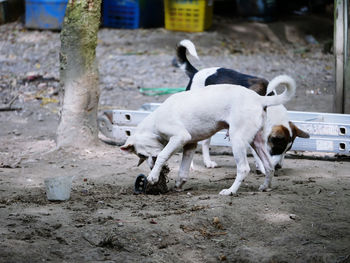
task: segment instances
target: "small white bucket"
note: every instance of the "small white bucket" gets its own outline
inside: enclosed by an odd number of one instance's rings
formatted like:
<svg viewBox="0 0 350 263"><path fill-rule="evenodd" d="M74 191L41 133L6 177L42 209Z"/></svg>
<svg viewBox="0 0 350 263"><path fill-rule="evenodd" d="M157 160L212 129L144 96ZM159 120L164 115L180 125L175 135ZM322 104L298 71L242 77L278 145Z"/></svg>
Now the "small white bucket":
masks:
<svg viewBox="0 0 350 263"><path fill-rule="evenodd" d="M51 201L64 201L69 199L70 198L71 188L73 177L71 176L57 176L59 177L48 178L44 180L45 185L46 189L47 199Z"/></svg>

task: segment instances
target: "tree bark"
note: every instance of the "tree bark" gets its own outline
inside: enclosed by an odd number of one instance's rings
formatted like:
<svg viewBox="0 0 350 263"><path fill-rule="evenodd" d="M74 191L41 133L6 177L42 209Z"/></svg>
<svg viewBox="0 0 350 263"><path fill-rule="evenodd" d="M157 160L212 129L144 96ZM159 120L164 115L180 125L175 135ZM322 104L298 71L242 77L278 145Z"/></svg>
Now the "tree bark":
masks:
<svg viewBox="0 0 350 263"><path fill-rule="evenodd" d="M99 85L99 76L96 58L97 35L100 23L101 9L101 0L69 0L60 36L61 41L60 60L61 100L61 112L56 141L59 148L69 146L81 148L98 143L98 136L97 113L100 94Z"/></svg>

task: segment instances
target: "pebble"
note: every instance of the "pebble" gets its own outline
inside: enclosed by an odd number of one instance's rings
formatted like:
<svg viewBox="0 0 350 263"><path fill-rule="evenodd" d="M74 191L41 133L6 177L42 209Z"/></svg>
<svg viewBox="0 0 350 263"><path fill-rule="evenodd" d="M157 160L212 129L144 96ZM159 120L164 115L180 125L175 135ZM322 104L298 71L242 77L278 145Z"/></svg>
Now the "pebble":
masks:
<svg viewBox="0 0 350 263"><path fill-rule="evenodd" d="M17 136L20 136L22 133L16 129L12 131L13 134Z"/></svg>
<svg viewBox="0 0 350 263"><path fill-rule="evenodd" d="M40 113L37 115L37 120L41 122L42 121L44 121L43 115Z"/></svg>
<svg viewBox="0 0 350 263"><path fill-rule="evenodd" d="M47 83L41 83L38 85L38 89L42 89L47 88L48 84L47 86Z"/></svg>
<svg viewBox="0 0 350 263"><path fill-rule="evenodd" d="M58 229L62 227L62 224L59 223L52 226L52 227L57 230Z"/></svg>
<svg viewBox="0 0 350 263"><path fill-rule="evenodd" d="M215 224L219 224L220 223L220 219L218 217L214 217L213 220L214 225Z"/></svg>
<svg viewBox="0 0 350 263"><path fill-rule="evenodd" d="M289 218L293 220L297 220L300 218L295 214L291 214L290 213Z"/></svg>
<svg viewBox="0 0 350 263"><path fill-rule="evenodd" d="M224 255L220 255L219 258L220 261L226 261L227 259L228 258Z"/></svg>
<svg viewBox="0 0 350 263"><path fill-rule="evenodd" d="M150 224L157 224L157 222L153 219L151 219Z"/></svg>

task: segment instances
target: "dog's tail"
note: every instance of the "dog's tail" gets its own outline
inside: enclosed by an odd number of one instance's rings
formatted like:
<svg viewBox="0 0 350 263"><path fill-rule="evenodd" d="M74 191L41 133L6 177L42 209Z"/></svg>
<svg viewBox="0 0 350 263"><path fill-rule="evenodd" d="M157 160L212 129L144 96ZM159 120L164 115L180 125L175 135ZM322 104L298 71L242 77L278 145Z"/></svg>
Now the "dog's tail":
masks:
<svg viewBox="0 0 350 263"><path fill-rule="evenodd" d="M268 94L271 92L275 92L275 90L279 85L283 84L287 87L286 88L282 94L271 96L267 96L263 97L263 105L266 106L270 106L282 104L286 103L288 101L294 96L296 88L296 84L294 80L294 79L289 76L285 75L279 75L270 81L267 88L266 94Z"/></svg>
<svg viewBox="0 0 350 263"><path fill-rule="evenodd" d="M191 55L196 58L199 59L194 45L190 40L184 39L178 43L176 50L177 56L177 63L180 68L185 71L188 76L188 77L193 78L194 74L198 72L198 70L194 67L192 65L187 58L186 53L186 51L188 51L190 55Z"/></svg>

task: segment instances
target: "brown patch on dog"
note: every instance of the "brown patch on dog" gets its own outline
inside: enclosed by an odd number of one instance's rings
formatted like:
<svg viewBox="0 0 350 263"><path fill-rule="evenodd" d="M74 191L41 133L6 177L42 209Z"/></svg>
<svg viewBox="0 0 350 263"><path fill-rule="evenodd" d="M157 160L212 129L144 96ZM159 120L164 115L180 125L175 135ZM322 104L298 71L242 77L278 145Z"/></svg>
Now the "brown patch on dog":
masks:
<svg viewBox="0 0 350 263"><path fill-rule="evenodd" d="M277 125L272 127L272 130L268 138L268 143L271 149L270 155L279 155L283 153L286 149L289 143L292 142L292 138L290 134L288 129L285 126L281 125Z"/></svg>
<svg viewBox="0 0 350 263"><path fill-rule="evenodd" d="M273 126L272 129L270 136L282 138L282 137L285 138L289 138L291 137L289 131L285 126L281 125L275 125L277 126Z"/></svg>
<svg viewBox="0 0 350 263"><path fill-rule="evenodd" d="M260 95L263 96L267 95L266 94L267 87L268 85L268 81L264 79L256 78L257 79L252 79L248 80L249 85L250 83L249 89L253 90L254 91Z"/></svg>

